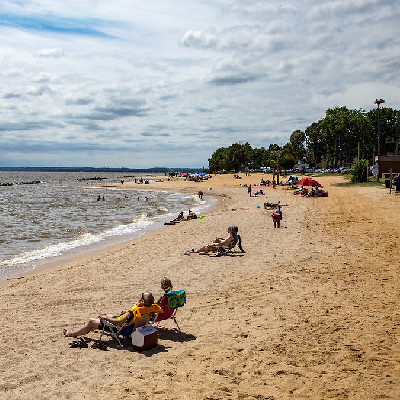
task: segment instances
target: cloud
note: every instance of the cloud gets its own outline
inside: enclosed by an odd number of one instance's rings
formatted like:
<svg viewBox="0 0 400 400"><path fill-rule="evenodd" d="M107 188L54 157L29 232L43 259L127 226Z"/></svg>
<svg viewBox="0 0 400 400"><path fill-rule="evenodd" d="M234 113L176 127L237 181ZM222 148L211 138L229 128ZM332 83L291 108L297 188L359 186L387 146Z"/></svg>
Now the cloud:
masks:
<svg viewBox="0 0 400 400"><path fill-rule="evenodd" d="M181 43L186 47L201 49L213 49L225 52L237 51L252 52L264 52L264 53L280 51L286 47L286 39L282 33L271 33L269 27L256 25L254 26L242 25L224 29L218 33L208 33L201 31L187 31L181 39Z"/></svg>
<svg viewBox="0 0 400 400"><path fill-rule="evenodd" d="M64 53L62 49L58 48L53 48L55 49L42 49L37 52L37 54L39 57L48 58L59 58L64 56Z"/></svg>
<svg viewBox="0 0 400 400"><path fill-rule="evenodd" d="M28 87L26 93L31 96L42 96L42 95L47 93L51 93L51 90L49 86L47 85L42 85L38 87L36 87L32 86Z"/></svg>
<svg viewBox="0 0 400 400"><path fill-rule="evenodd" d="M4 99L11 99L15 98L17 99L21 98L21 94L19 93L15 93L7 92L9 93L5 93L3 96Z"/></svg>
<svg viewBox="0 0 400 400"><path fill-rule="evenodd" d="M159 133L147 132L143 132L139 135L146 137L170 137L171 135L167 133Z"/></svg>
<svg viewBox="0 0 400 400"><path fill-rule="evenodd" d="M94 101L90 96L86 95L81 95L67 94L64 98L65 103L67 106L74 105L86 105L90 104Z"/></svg>
<svg viewBox="0 0 400 400"><path fill-rule="evenodd" d="M143 117L147 115L150 109L151 108L145 107L145 101L133 99L127 100L116 100L111 104L104 106L97 106L94 108L94 112L90 118L91 119L103 119L98 116L103 115L107 119L113 119L132 116L137 117Z"/></svg>
<svg viewBox="0 0 400 400"><path fill-rule="evenodd" d="M220 86L231 85L235 85L249 83L259 80L262 76L262 72L258 69L256 65L250 65L254 62L250 60L239 60L230 58L222 60L215 65L212 70L207 73L203 78L204 82L214 85Z"/></svg>
<svg viewBox="0 0 400 400"><path fill-rule="evenodd" d="M189 30L182 36L181 42L185 47L204 48L202 49L211 48L215 48L216 46L217 39L215 34L206 33L202 31L197 31Z"/></svg>
<svg viewBox="0 0 400 400"><path fill-rule="evenodd" d="M295 15L297 11L296 3L295 1L277 2L254 0L250 0L244 1L240 0L238 1L234 1L231 5L227 7L227 10L240 16L241 17L254 18L258 20L267 18L268 19L282 18Z"/></svg>

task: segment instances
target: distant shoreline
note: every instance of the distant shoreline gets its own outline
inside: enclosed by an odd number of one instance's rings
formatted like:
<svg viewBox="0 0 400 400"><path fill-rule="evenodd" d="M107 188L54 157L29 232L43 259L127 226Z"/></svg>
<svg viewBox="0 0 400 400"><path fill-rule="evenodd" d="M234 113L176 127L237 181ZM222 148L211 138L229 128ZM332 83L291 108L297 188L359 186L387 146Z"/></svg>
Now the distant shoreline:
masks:
<svg viewBox="0 0 400 400"><path fill-rule="evenodd" d="M171 171L181 171L190 172L194 173L203 171L203 168L186 168L182 167L168 168L163 167L143 168L128 168L98 167L100 168L92 167L8 167L2 166L4 167L0 167L0 171L4 171L37 172L120 172L127 173L125 172L158 173L163 173L167 174Z"/></svg>

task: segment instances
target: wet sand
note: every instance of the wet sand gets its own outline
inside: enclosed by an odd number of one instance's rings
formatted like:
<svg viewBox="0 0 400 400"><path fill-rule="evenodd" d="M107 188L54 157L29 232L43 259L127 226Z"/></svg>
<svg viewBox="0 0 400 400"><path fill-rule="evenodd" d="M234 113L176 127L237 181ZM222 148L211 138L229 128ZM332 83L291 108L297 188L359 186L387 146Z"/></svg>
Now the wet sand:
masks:
<svg viewBox="0 0 400 400"><path fill-rule="evenodd" d="M260 175L254 175L237 180L230 175L199 183L177 180L152 183L145 188L178 190L213 195L218 199L218 206L201 219L183 222L148 233L136 240L45 267L21 279L9 281L0 291L2 313L0 363L0 398L9 399L124 399L398 399L400 395L400 347L399 278L400 196L380 187L338 187L331 184L343 181L343 177L317 177L329 192L328 198L301 198L282 188L264 188L265 196L249 197L246 189L238 185L260 183ZM69 348L70 339L62 337L63 328L78 328L87 319L106 312L115 313L130 306L144 290L160 295L159 281L166 275L170 277L176 289L186 289L188 304L177 313L182 332L175 332L173 321L167 321L159 332L159 346L142 353L120 348L106 336L107 352L90 347L99 337L99 331L87 334L88 348ZM238 225L246 252L220 257L183 254L185 250L198 247L225 233L228 225ZM264 210L263 203L279 201L284 205L281 229L274 229L270 210ZM125 181L124 187L137 187L134 183Z"/></svg>

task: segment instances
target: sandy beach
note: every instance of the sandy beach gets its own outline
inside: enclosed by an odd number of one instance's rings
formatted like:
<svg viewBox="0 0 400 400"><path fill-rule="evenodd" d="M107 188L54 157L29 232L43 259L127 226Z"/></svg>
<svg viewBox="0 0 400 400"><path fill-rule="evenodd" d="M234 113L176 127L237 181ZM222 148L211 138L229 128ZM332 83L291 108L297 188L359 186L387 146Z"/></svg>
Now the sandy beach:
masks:
<svg viewBox="0 0 400 400"><path fill-rule="evenodd" d="M338 176L316 178L330 194L328 198L302 198L281 187L263 189L265 195L250 198L244 185L260 183L261 175L246 176L241 173L242 179L234 179L232 175L217 176L200 183L178 180L151 182L145 189L182 191L196 193L200 190L218 199L218 205L200 219L188 221L147 233L138 239L92 253L61 261L3 283L0 292L2 313L0 363L0 399L191 399L400 399L400 345L399 278L400 196L380 187L335 186L345 178ZM88 348L69 348L72 339L63 337L63 328L79 328L88 318L129 308L143 291L152 291L156 298L161 294L160 281L164 276L170 277L176 289L186 289L188 303L177 313L181 332L175 332L173 321L166 321L159 333L158 346L146 352L136 352L131 347L120 349L110 337L103 337L107 352L90 347L99 339L99 331L86 335ZM224 236L229 225L238 225L245 252L219 257L198 254L184 255L185 250L209 243L216 235ZM265 210L263 203L279 201L284 205L281 229L274 229L270 210ZM136 183L126 181L123 186L137 188Z"/></svg>

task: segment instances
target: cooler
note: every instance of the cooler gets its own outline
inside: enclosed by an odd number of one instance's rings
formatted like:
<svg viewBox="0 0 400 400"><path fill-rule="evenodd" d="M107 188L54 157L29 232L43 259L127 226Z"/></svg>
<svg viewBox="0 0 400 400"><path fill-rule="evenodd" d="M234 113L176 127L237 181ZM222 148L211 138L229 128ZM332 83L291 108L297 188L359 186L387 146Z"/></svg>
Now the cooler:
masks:
<svg viewBox="0 0 400 400"><path fill-rule="evenodd" d="M156 346L158 342L158 334L157 329L150 324L148 324L138 328L131 334L133 348L139 351L143 351L148 350Z"/></svg>

